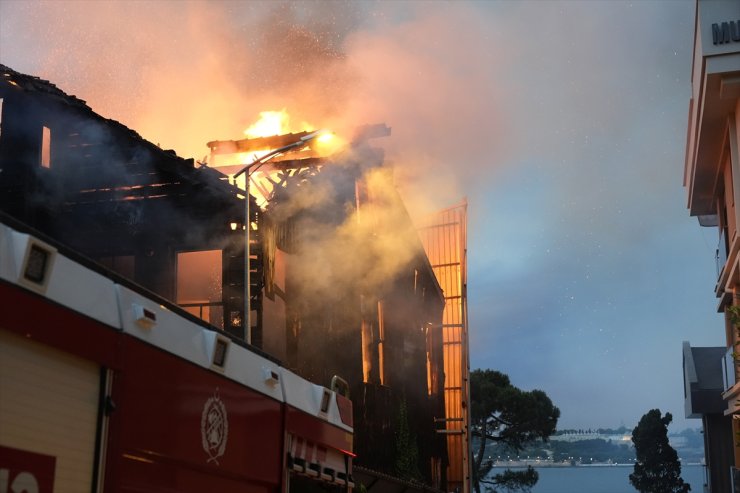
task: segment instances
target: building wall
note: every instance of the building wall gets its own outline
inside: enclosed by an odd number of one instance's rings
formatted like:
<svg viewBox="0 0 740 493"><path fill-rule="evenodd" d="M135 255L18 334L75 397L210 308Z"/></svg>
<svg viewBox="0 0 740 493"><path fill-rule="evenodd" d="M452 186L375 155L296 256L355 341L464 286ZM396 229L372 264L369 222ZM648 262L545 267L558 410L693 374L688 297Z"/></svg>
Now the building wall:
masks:
<svg viewBox="0 0 740 493"><path fill-rule="evenodd" d="M732 418L719 414L709 414L702 417L702 421L705 443L705 452L709 491L716 493L731 491L730 478L728 471L734 463L733 456L734 447L732 437Z"/></svg>
<svg viewBox="0 0 740 493"><path fill-rule="evenodd" d="M740 304L740 266L738 253L740 249L740 215L737 210L740 199L740 153L739 148L740 116L740 3L717 0L698 0L697 4L692 75L692 97L690 102L684 180L688 196L688 207L691 215L698 216L702 226L717 226L717 282L715 288L719 310L725 312L725 327L717 329L719 333L723 330L729 353L740 340L739 321L733 313ZM711 467L727 468L728 464L722 462L722 454L728 454L728 443L734 450L734 465L740 465L740 449L731 446L735 441L729 424L719 425L713 417L704 426L713 426L707 437L708 461ZM738 411L736 404L740 398L740 386L733 382L738 381L737 366L731 358L725 358L725 373L730 375L723 394L727 414L735 415ZM729 479L729 470L712 472ZM729 491L729 485L723 483L717 491ZM720 442L725 443L720 448L713 445Z"/></svg>

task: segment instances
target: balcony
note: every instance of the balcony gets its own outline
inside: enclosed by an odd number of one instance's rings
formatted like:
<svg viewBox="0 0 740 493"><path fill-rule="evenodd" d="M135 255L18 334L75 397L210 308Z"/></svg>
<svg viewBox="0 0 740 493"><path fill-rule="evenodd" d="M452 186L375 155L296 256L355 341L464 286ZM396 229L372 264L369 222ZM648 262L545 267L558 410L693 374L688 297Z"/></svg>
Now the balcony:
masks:
<svg viewBox="0 0 740 493"><path fill-rule="evenodd" d="M736 284L740 283L740 274L738 271L738 253L740 250L740 242L736 233L727 242L726 230L721 232L718 244L715 253L715 259L718 278L715 290L717 297L722 297L727 292L731 291L731 287Z"/></svg>
<svg viewBox="0 0 740 493"><path fill-rule="evenodd" d="M727 262L728 257L727 253L726 232L724 229L720 229L720 234L719 239L715 253L716 273L718 281Z"/></svg>

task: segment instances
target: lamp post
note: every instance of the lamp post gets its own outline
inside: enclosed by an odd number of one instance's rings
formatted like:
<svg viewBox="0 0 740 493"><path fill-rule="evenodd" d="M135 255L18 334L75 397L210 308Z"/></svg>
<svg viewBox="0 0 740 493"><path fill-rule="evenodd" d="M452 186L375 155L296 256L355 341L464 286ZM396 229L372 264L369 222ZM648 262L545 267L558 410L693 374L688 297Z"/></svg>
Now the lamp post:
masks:
<svg viewBox="0 0 740 493"><path fill-rule="evenodd" d="M281 154L304 147L307 143L316 138L329 133L329 131L321 129L308 134L296 141L271 151L263 156L246 165L233 176L234 180L246 172L245 181L245 220L244 222L245 260L245 334L246 342L251 344L252 340L251 327L251 288L250 284L251 280L250 253L250 230L251 226L250 213L250 178L252 173L257 171L260 167L268 161Z"/></svg>

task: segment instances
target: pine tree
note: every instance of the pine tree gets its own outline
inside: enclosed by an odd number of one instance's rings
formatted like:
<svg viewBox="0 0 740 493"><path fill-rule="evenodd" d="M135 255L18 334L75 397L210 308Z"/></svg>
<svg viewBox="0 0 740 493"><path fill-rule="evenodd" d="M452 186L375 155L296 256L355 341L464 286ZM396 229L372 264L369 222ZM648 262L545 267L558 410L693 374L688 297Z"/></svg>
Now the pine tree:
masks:
<svg viewBox="0 0 740 493"><path fill-rule="evenodd" d="M477 439L478 449L473 458L473 485L476 493L481 493L481 484L488 491L498 491L511 490L528 491L538 482L538 473L530 466L524 470L506 470L490 478L489 474L493 468L493 461L485 456L486 442L505 446L514 451L521 451L528 445L547 440L555 431L560 412L547 395L541 390L524 391L512 385L508 376L498 371L481 369L470 372L472 436Z"/></svg>
<svg viewBox="0 0 740 493"><path fill-rule="evenodd" d="M634 467L634 472L629 476L630 482L640 493L688 493L692 487L681 479L681 466L676 452L669 444L667 433L667 426L672 420L671 414L667 412L663 418L659 409L654 409L643 415L633 433L632 440L635 446L637 462Z"/></svg>

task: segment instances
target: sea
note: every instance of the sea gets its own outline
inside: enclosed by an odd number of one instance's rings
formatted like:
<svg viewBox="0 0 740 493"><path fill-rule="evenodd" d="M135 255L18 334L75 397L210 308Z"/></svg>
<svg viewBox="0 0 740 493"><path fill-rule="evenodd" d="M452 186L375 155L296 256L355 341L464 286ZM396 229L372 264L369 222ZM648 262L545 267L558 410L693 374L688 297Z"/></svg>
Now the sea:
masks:
<svg viewBox="0 0 740 493"><path fill-rule="evenodd" d="M535 493L636 493L635 489L629 482L629 475L633 470L633 466L576 466L574 467L556 467L536 468L539 474L539 481L531 491ZM682 465L682 478L691 485L691 492L696 493L702 493L705 480L704 466L699 465Z"/></svg>

